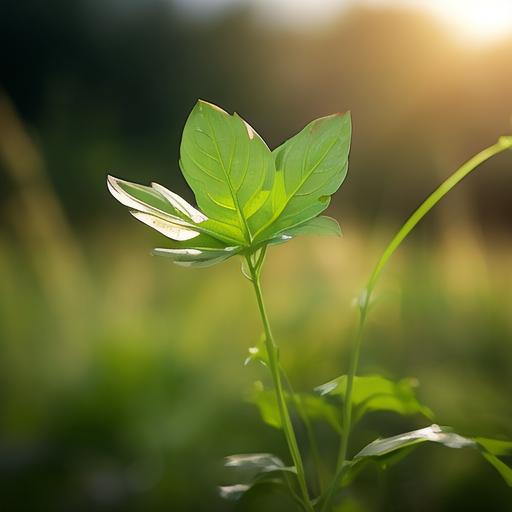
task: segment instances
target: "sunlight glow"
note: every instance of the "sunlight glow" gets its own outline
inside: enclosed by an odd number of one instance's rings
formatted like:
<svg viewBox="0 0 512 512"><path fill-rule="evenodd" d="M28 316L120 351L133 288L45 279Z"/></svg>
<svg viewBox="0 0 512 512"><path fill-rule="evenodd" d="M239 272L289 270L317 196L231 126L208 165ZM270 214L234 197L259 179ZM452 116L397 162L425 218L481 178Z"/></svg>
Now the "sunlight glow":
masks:
<svg viewBox="0 0 512 512"><path fill-rule="evenodd" d="M441 0L437 1L422 2L424 7L430 10L448 24L451 25L462 32L466 35L479 40L494 40L506 36L512 36L512 0Z"/></svg>
<svg viewBox="0 0 512 512"><path fill-rule="evenodd" d="M238 5L248 5L267 23L294 26L302 29L315 26L327 22L347 9L360 6L383 8L401 7L422 10L435 16L452 29L475 41L492 41L507 36L512 37L512 0L174 0L182 9L194 12L196 16L201 14L206 15Z"/></svg>

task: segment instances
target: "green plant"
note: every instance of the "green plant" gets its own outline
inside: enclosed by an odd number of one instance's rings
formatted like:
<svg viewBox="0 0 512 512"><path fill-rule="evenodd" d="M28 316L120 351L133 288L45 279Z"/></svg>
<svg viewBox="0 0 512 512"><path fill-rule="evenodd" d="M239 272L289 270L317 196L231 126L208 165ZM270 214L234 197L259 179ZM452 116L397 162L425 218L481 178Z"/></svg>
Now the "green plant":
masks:
<svg viewBox="0 0 512 512"><path fill-rule="evenodd" d="M272 333L262 293L260 278L267 248L305 234L341 235L340 227L334 218L319 215L327 208L331 196L340 186L346 176L351 135L350 114L337 114L312 121L300 132L272 152L256 132L238 114L230 115L215 105L200 100L190 114L183 132L180 163L183 174L194 193L200 211L172 192L155 183L149 187L131 183L108 176L108 188L117 200L130 208L133 216L173 240L171 247L154 249L155 254L170 257L177 265L202 267L214 265L238 254L242 259L242 273L252 284L263 326L261 343L251 348L246 362L260 361L270 372L274 389L266 390L260 382L256 383L252 397L266 423L283 431L293 464L289 467L272 454L234 455L226 459L226 466L240 469L246 480L241 484L221 487L221 495L236 500L250 489L265 484L284 486L303 511L332 511L339 490L350 483L365 465L374 460L384 468L404 456L419 443L431 441L453 448L474 448L495 467L508 484L512 486L512 470L498 457L512 454L512 442L463 436L448 428L435 425L385 439L378 439L363 448L351 459L347 458L350 432L356 422L365 414L375 410L387 410L403 415L420 414L431 420L433 413L415 397L414 382L405 379L395 383L380 376L356 376L361 342L372 293L386 263L414 227L443 196L481 163L512 146L512 137L504 137L468 161L440 186L411 216L386 248L359 299L359 326L351 353L348 373L307 393L295 393L279 361L279 350ZM318 473L320 458L312 422L325 421L340 437L340 448L336 468L329 484L325 489L320 474L308 481L290 412L292 406L305 427L312 456Z"/></svg>

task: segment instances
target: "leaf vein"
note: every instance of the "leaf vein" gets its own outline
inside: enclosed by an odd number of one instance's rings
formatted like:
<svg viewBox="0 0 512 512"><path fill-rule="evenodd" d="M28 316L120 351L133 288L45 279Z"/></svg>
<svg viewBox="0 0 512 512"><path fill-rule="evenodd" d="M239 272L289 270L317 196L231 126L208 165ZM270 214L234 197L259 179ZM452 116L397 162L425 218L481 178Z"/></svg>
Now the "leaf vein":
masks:
<svg viewBox="0 0 512 512"><path fill-rule="evenodd" d="M223 181L216 176L210 173L205 167L195 160L191 153L187 150L184 147L183 150L188 157L200 171L219 183L224 183Z"/></svg>

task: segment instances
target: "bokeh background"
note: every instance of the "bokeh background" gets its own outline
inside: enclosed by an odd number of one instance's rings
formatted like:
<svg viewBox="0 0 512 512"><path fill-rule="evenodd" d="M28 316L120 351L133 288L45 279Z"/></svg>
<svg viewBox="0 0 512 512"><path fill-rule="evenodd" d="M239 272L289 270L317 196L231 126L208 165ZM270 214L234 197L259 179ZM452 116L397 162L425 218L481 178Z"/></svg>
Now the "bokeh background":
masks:
<svg viewBox="0 0 512 512"><path fill-rule="evenodd" d="M356 317L352 304L385 244L409 212L450 172L474 153L512 131L512 4L509 0L369 1L321 0L1 0L0 15L0 510L4 511L232 511L235 507L217 497L216 485L230 483L232 476L221 468L223 455L270 450L288 460L281 433L262 424L247 396L255 379L266 379L263 369L242 366L248 347L259 338L261 328L251 290L235 259L212 269L188 270L149 256L150 249L166 241L137 223L106 193L106 171L134 182L157 181L192 200L177 165L181 129L197 97L241 113L274 148L313 118L350 108L355 128L349 176L328 210L343 224L343 240L305 238L271 250L263 281L283 360L297 389L308 390L346 371L349 342ZM363 349L360 374L380 373L393 378L418 377L420 398L436 412L438 421L468 433L512 438L512 152L486 163L423 222L392 261L380 286ZM347 495L343 511L512 511L512 492L476 453L426 446L384 474L369 469ZM354 450L380 434L389 435L427 425L425 418L374 414L354 436ZM241 504L239 510L293 510L278 496L258 496ZM336 440L322 430L326 463L331 464Z"/></svg>

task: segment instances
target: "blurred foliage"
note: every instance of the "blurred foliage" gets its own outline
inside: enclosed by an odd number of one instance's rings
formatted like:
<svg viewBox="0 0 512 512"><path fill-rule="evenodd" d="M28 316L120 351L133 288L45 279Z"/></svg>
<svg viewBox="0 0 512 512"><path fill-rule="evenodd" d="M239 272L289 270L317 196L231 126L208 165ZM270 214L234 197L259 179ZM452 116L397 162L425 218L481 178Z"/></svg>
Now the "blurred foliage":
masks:
<svg viewBox="0 0 512 512"><path fill-rule="evenodd" d="M192 510L230 510L216 495L216 485L229 483L230 475L222 471L222 458L229 453L270 451L287 460L280 432L260 423L258 411L242 399L251 395L253 379L267 378L265 370L255 365L242 367L248 345L261 332L249 286L240 274L237 260L229 261L211 272L175 268L145 253L154 241L122 231L115 238L106 226L84 241L90 267L94 272L88 293L80 290L71 302L51 303L52 290L45 290L32 274L28 258L1 244L2 293L0 297L2 408L0 459L1 502L14 510L120 510ZM421 244L409 249L387 279L374 310L363 354L361 373L383 371L394 377L418 376L420 399L437 411L438 422L451 424L460 430L498 437L511 435L509 389L512 355L511 345L512 272L491 250L482 252L493 272L475 275L467 268L463 287L453 280L452 261L446 261L447 246L431 249ZM347 344L356 314L349 305L363 277L349 262L359 261L359 268L369 268L372 259L366 238L351 237L342 242L325 240L318 247L305 239L271 251L264 279L278 338L282 340L282 358L297 389L307 391L337 374L346 365ZM351 492L365 503L366 510L480 510L484 504L496 504L491 510L507 510L511 491L474 453L421 449L381 477L370 469L362 474ZM357 450L383 432L388 435L426 425L421 417L405 420L386 413L376 413L362 422L353 445ZM331 465L337 448L335 434L327 429L322 434L325 462Z"/></svg>
<svg viewBox="0 0 512 512"><path fill-rule="evenodd" d="M150 171L155 180L181 193L186 189L177 166L179 140L185 119L198 97L213 101L229 111L238 111L267 138L274 148L314 117L351 109L355 125L350 184L337 200L372 220L376 214L406 214L438 181L440 176L511 128L512 94L511 38L482 48L467 46L432 19L414 11L354 7L326 27L304 32L266 27L254 19L249 7L232 10L210 20L180 17L171 0L73 0L20 1L4 0L0 7L1 82L43 148L53 182L73 219L88 219L117 211L105 200L103 182L107 170L137 182L146 180ZM510 173L491 172L489 177L473 180L467 187L480 213L501 224L511 208L506 193L512 182ZM503 158L488 167L506 168ZM8 181L2 187L4 199L11 189ZM100 207L90 212L91 201L97 201ZM384 199L379 192L384 185L388 192Z"/></svg>
<svg viewBox="0 0 512 512"><path fill-rule="evenodd" d="M311 32L279 30L257 24L248 8L208 20L183 19L170 1L64 0L29 1L3 0L0 4L0 81L7 98L0 101L0 428L0 509L11 511L202 511L231 510L217 495L216 486L231 483L221 464L225 454L271 451L288 463L280 432L261 423L257 409L247 401L254 380L266 378L256 364L243 368L248 346L256 344L261 331L250 290L235 259L210 272L181 270L147 254L160 238L147 234L108 197L104 181L106 171L119 172L129 180L147 182L150 177L191 198L177 168L179 136L190 108L199 96L241 113L276 146L312 118L351 108L355 129L349 178L330 210L342 223L345 240L301 240L271 250L263 278L282 358L297 391L306 392L346 371L348 344L356 315L351 306L391 230L458 163L511 129L512 94L511 40L480 48L467 47L427 17L403 10L354 8L328 26ZM393 379L417 377L419 399L436 411L437 421L471 434L511 438L512 317L511 155L502 155L462 186L413 237L397 256L379 288L362 354L361 374L383 373ZM368 467L349 491L342 511L512 511L511 491L477 454L419 448L411 457L382 475ZM403 419L381 412L364 419L353 442L356 450L378 437L425 426L422 418ZM290 505L277 489L271 499L257 492L243 500L242 510L287 510ZM331 464L337 449L333 432L321 432L326 464Z"/></svg>

